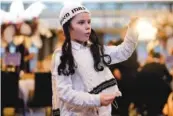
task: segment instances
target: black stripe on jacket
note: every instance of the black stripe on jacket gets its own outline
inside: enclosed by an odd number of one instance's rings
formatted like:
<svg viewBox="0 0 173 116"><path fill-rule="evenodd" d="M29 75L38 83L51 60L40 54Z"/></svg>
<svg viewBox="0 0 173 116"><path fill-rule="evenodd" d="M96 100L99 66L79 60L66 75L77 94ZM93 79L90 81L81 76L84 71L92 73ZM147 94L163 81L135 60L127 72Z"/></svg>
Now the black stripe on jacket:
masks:
<svg viewBox="0 0 173 116"><path fill-rule="evenodd" d="M104 82L103 82L94 88L93 89L93 90L88 93L94 94L98 94L99 93L105 89L106 89L115 85L117 85L117 83L116 79L112 78L113 79L108 80Z"/></svg>

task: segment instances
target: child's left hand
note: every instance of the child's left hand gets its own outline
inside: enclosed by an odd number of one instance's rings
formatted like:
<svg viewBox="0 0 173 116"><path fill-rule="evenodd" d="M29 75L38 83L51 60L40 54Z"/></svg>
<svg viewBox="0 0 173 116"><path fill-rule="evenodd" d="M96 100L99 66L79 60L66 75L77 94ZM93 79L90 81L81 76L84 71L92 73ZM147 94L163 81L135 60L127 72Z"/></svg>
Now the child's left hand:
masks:
<svg viewBox="0 0 173 116"><path fill-rule="evenodd" d="M137 38L138 38L139 32L138 34L137 27L138 23L140 19L139 17L133 17L132 19L131 17L130 23L128 25L128 33L132 36L130 37Z"/></svg>
<svg viewBox="0 0 173 116"><path fill-rule="evenodd" d="M128 26L130 27L128 28L135 29L136 29L136 26L138 22L140 19L139 17L135 17L131 18L130 22Z"/></svg>

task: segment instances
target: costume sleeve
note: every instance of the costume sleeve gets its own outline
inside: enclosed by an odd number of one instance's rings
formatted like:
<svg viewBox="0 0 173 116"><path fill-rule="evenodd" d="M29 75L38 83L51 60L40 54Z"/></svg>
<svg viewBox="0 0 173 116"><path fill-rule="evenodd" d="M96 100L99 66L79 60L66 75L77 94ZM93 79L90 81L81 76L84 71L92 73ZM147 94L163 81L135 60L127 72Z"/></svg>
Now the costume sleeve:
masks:
<svg viewBox="0 0 173 116"><path fill-rule="evenodd" d="M134 30L133 30L129 28L128 29L126 35L124 39L123 43L117 46L104 46L104 51L105 49L104 53L110 55L112 60L111 64L113 64L121 62L126 60L131 56L135 49L137 45L138 37L137 31L136 33Z"/></svg>
<svg viewBox="0 0 173 116"><path fill-rule="evenodd" d="M55 80L56 80L56 87L53 93L53 95L56 91L58 94L58 98L63 101L67 104L72 105L77 108L78 107L91 107L100 106L100 95L98 94L90 94L86 92L81 91L77 91L72 88L72 80L71 76L58 75L57 70L58 66L60 62L60 53L57 53L57 51L54 55L54 63L52 67L52 79ZM55 102L54 100L53 102Z"/></svg>

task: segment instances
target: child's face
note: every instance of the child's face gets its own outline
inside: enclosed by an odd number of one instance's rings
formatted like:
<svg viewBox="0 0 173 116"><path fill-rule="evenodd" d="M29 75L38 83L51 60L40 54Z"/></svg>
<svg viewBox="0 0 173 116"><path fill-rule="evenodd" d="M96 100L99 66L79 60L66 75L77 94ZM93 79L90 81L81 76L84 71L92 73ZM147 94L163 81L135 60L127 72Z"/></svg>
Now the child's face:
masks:
<svg viewBox="0 0 173 116"><path fill-rule="evenodd" d="M74 17L71 22L70 35L72 40L75 40L79 42L83 42L82 43L87 41L88 39L89 41L89 37L91 33L91 21L89 13L80 13Z"/></svg>

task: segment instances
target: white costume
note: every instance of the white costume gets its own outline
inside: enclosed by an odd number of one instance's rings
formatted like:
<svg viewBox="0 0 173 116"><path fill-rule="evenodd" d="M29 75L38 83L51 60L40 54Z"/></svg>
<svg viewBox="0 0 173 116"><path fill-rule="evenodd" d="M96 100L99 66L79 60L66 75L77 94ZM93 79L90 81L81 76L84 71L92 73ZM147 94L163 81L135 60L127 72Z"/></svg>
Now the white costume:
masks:
<svg viewBox="0 0 173 116"><path fill-rule="evenodd" d="M73 75L67 76L62 75L64 74L58 75L58 67L61 61L60 58L62 50L55 50L52 61L52 78L53 100L52 98L53 105L53 109L59 108L60 110L60 115L63 116L111 116L111 105L109 105L105 107L101 106L100 99L100 94L98 93L114 93L118 95L122 95L118 88L115 81L114 77L108 67L104 66L104 70L102 71L95 71L94 67L94 63L93 59L89 46L84 46L76 42L72 41L71 40L72 48L72 52L74 59L74 61L77 66L77 68L75 68L75 72ZM111 64L117 63L128 59L134 51L137 44L137 35L130 29L129 29L126 36L124 41L121 45L117 46L104 46L104 53L110 55L110 56L112 60ZM61 20L61 24L65 24L62 22L68 18L69 17L65 17L63 18L65 19Z"/></svg>

